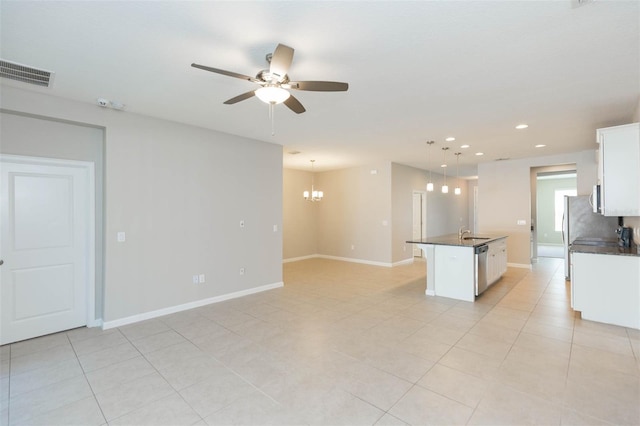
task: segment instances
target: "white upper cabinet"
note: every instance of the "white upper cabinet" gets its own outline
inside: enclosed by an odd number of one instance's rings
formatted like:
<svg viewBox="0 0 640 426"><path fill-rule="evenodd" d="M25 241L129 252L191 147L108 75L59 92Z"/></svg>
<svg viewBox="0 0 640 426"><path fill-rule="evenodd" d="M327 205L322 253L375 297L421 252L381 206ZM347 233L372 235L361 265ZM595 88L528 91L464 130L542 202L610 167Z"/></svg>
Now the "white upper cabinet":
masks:
<svg viewBox="0 0 640 426"><path fill-rule="evenodd" d="M599 152L598 179L601 189L602 198L601 205L604 216L640 216L640 123L631 124L600 129L597 130L597 140L600 145Z"/></svg>

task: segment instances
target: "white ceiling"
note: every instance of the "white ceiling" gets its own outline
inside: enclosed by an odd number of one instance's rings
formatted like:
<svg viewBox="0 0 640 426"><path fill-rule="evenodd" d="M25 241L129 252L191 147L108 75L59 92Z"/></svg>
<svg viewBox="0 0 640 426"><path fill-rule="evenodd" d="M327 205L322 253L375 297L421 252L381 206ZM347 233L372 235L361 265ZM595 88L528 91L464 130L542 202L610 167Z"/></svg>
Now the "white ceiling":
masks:
<svg viewBox="0 0 640 426"><path fill-rule="evenodd" d="M93 109L98 96L126 104L126 111L182 122L282 145L285 167L308 169L312 158L318 171L387 160L422 168L437 168L442 158L442 146L450 146L447 162L454 163L452 152L460 151L460 175L474 175L478 161L556 154L595 148L595 128L630 122L640 99L640 1L593 1L576 8L575 0L541 1L388 1L384 2L266 1L253 2L113 1L1 1L1 58L56 72L52 88L39 88L3 79L5 83L87 103ZM298 116L281 104L275 108L276 135L272 137L267 105L254 98L230 106L222 102L257 86L252 83L191 68L193 62L251 75L268 66L264 58L279 42L297 49L289 74L293 80L328 80L349 82L349 92L330 93L294 91L308 111ZM425 141L435 140L429 163ZM528 122L528 130L514 130L515 124ZM456 136L456 142L445 143L446 136ZM461 144L472 145L469 149L458 149Z"/></svg>

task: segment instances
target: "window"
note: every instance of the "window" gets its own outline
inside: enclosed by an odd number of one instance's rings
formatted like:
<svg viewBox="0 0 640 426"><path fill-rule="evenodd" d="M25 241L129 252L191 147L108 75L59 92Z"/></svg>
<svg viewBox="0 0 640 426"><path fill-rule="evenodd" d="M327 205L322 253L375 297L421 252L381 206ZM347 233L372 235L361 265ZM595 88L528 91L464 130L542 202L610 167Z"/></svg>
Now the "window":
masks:
<svg viewBox="0 0 640 426"><path fill-rule="evenodd" d="M576 196L577 194L576 189L562 189L558 190L555 190L555 232L562 232L562 222L564 211L564 196Z"/></svg>

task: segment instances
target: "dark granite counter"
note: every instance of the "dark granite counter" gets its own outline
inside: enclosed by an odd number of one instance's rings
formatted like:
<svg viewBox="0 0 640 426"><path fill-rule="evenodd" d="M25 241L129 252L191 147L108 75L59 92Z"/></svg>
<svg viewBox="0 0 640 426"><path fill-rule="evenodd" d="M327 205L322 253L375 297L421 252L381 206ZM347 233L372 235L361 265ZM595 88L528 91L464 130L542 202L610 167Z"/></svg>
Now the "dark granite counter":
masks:
<svg viewBox="0 0 640 426"><path fill-rule="evenodd" d="M456 233L442 236L416 240L408 240L407 243L418 244L445 245L463 247L475 247L501 239L507 238L509 236L501 235L491 235L487 234L477 235L472 235L466 234L461 240Z"/></svg>
<svg viewBox="0 0 640 426"><path fill-rule="evenodd" d="M575 252L591 254L613 255L632 256L640 256L637 244L631 244L631 247L626 248L611 244L607 245L595 245L575 244L575 243L570 246L570 252Z"/></svg>

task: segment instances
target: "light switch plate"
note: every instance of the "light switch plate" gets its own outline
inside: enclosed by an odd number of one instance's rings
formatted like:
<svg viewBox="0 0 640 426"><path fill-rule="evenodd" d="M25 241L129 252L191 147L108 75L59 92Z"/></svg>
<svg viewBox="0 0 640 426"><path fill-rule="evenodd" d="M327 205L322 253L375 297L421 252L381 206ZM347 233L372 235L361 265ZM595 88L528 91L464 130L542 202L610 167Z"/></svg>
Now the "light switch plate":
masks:
<svg viewBox="0 0 640 426"><path fill-rule="evenodd" d="M119 232L117 232L117 241L120 242L125 242L126 240L126 236L125 232L121 231Z"/></svg>
<svg viewBox="0 0 640 426"><path fill-rule="evenodd" d="M519 219L518 221L517 219L517 225L524 226L526 226L526 220Z"/></svg>

